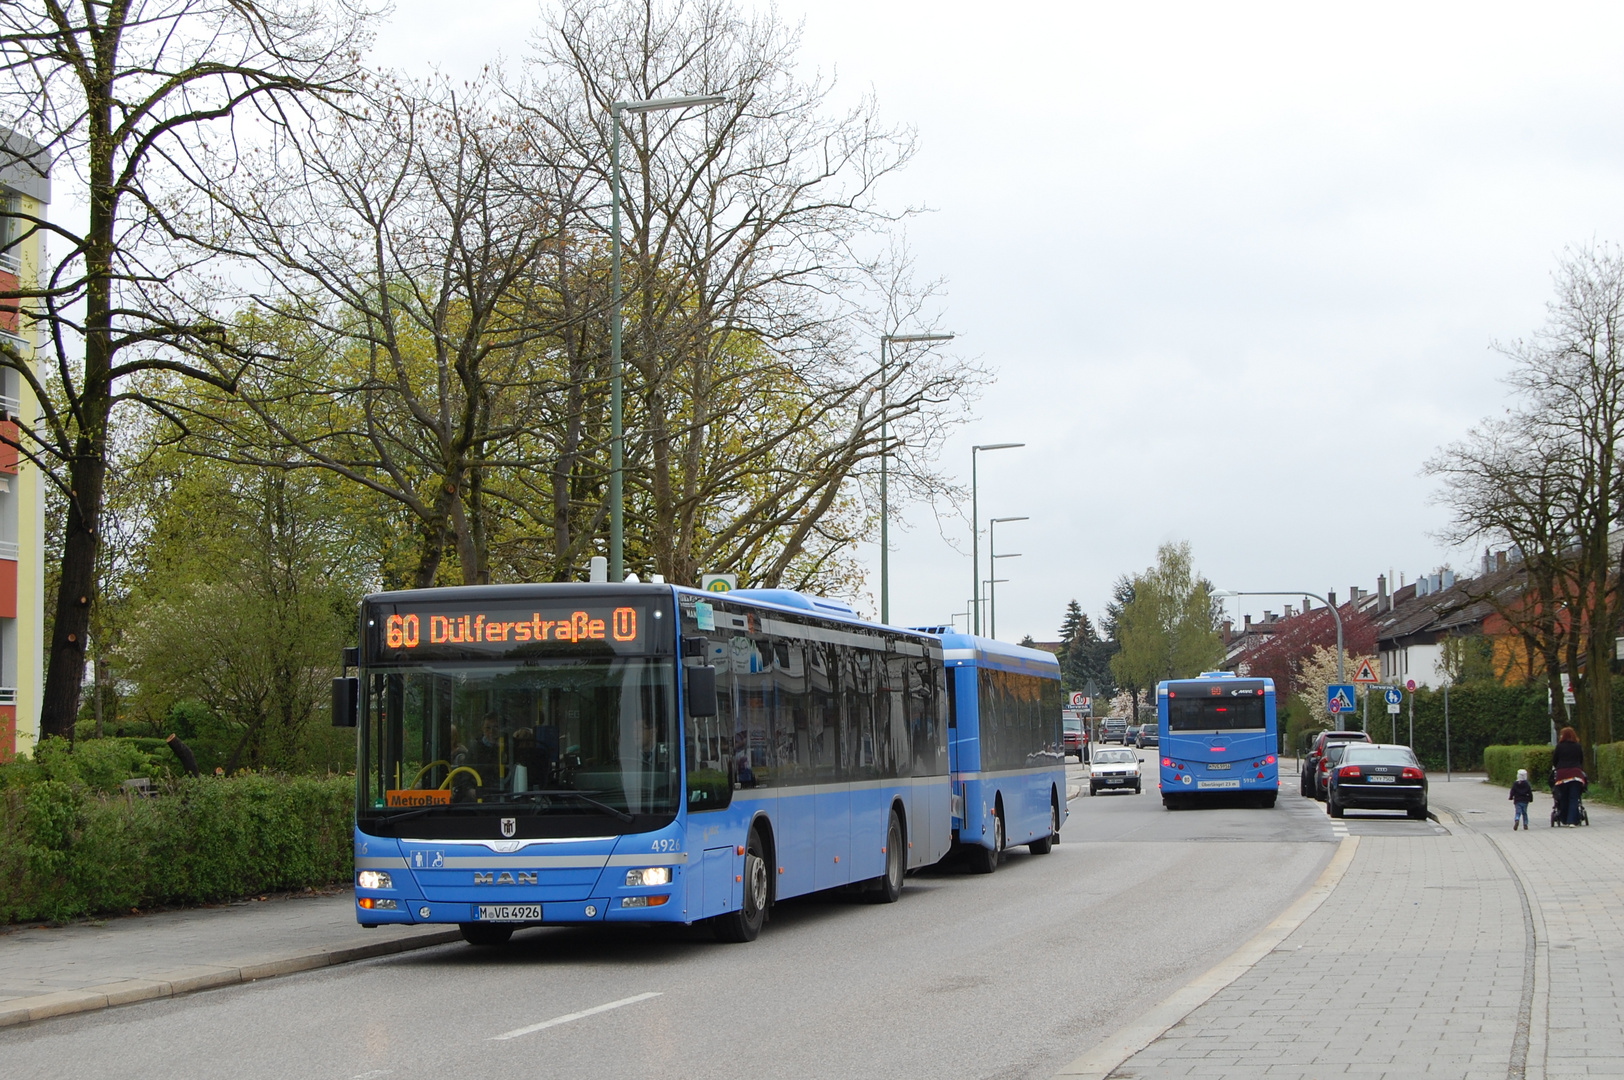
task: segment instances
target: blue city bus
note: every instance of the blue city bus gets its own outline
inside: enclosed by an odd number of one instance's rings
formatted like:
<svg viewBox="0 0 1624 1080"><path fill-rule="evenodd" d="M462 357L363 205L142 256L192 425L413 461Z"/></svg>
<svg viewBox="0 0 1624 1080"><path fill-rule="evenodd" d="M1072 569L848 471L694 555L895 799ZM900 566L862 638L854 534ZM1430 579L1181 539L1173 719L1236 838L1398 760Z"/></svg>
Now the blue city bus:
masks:
<svg viewBox="0 0 1624 1080"><path fill-rule="evenodd" d="M953 800L953 839L979 873L995 872L1007 846L1025 844L1033 854L1047 854L1057 840L1067 815L1065 767L1059 666L1053 654L981 637L947 633L941 638L951 691L949 721Z"/></svg>
<svg viewBox="0 0 1624 1080"><path fill-rule="evenodd" d="M334 684L334 722L358 724L355 860L359 923L454 923L471 944L498 945L524 926L613 922L707 923L721 941L753 940L775 900L835 887L857 888L881 903L897 900L907 871L940 860L954 841L949 761L949 698L940 636L866 623L846 606L784 590L743 590L721 595L661 584L549 584L428 589L369 595L361 604L357 673ZM1000 773L995 796L1025 830L1036 781ZM999 673L1016 669L1016 658L987 660ZM1050 711L1058 760L1059 706Z"/></svg>
<svg viewBox="0 0 1624 1080"><path fill-rule="evenodd" d="M1198 678L1163 681L1158 686L1160 781L1164 807L1171 809L1214 801L1217 796L1244 796L1264 808L1275 805L1279 786L1277 753L1275 688L1272 679L1241 678L1227 672L1204 672Z"/></svg>

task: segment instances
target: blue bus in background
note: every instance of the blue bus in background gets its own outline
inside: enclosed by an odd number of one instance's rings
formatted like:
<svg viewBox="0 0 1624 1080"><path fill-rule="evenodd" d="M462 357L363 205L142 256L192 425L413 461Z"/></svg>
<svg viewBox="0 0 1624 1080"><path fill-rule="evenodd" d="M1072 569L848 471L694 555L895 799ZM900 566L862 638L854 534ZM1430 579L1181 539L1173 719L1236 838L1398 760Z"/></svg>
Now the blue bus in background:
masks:
<svg viewBox="0 0 1624 1080"><path fill-rule="evenodd" d="M1162 681L1158 686L1160 781L1164 807L1171 809L1215 801L1217 796L1248 796L1257 806L1273 807L1280 788L1277 755L1275 687L1272 680L1241 678L1226 672L1204 672L1198 678Z"/></svg>
<svg viewBox="0 0 1624 1080"><path fill-rule="evenodd" d="M978 873L996 871L1006 846L1026 844L1033 854L1048 854L1066 819L1065 758L1059 666L1053 654L990 639L947 632L941 637L949 687L950 758L953 783L953 838Z"/></svg>
<svg viewBox="0 0 1624 1080"><path fill-rule="evenodd" d="M897 900L909 870L940 861L957 839L977 849L990 870L1007 840L1046 850L1064 808L1058 685L1052 656L981 640L958 642L951 696L940 635L865 623L847 606L785 590L743 590L721 595L661 584L557 584L430 589L373 594L362 601L356 676L334 681L334 723L357 723L356 910L360 924L454 923L471 944L498 945L524 926L626 921L707 923L724 942L752 940L779 898L850 886L883 903ZM950 730L955 712L968 741L957 746L963 776L950 779Z"/></svg>

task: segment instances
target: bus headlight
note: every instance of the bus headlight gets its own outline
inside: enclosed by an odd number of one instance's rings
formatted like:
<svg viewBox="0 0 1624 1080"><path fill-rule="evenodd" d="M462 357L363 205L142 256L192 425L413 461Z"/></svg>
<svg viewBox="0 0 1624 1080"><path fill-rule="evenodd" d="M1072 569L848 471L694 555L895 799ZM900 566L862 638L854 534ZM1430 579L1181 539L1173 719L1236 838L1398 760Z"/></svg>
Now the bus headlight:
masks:
<svg viewBox="0 0 1624 1080"><path fill-rule="evenodd" d="M661 886L671 884L671 871L669 867L656 867L628 871L626 877L626 885L631 887L644 886Z"/></svg>
<svg viewBox="0 0 1624 1080"><path fill-rule="evenodd" d="M360 889L392 889L392 880L388 872L375 870L361 870L357 876L357 884Z"/></svg>

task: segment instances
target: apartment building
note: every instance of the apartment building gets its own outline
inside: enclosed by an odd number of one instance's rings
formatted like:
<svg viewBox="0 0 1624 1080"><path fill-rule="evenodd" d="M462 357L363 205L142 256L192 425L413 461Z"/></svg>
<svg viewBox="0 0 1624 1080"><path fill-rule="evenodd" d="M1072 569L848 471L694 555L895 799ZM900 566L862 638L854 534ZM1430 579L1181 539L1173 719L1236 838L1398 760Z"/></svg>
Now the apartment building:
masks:
<svg viewBox="0 0 1624 1080"><path fill-rule="evenodd" d="M44 536L44 479L35 467L19 459L16 445L19 424L35 422L39 407L28 386L14 369L0 371L0 541L0 761L31 750L38 737L43 678ZM32 231L19 214L43 218L51 197L50 178L42 147L0 128L0 294L35 285L40 279L46 255L44 234ZM30 303L0 299L0 344L34 364L42 338L42 327L29 318Z"/></svg>

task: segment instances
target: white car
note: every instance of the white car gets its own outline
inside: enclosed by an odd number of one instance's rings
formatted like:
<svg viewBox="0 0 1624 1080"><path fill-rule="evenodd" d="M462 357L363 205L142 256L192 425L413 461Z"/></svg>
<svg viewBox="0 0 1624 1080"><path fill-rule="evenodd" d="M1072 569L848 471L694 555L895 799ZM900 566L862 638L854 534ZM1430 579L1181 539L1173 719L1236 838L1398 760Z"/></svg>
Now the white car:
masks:
<svg viewBox="0 0 1624 1080"><path fill-rule="evenodd" d="M1090 795L1097 795L1102 790L1132 790L1136 793L1141 793L1140 759L1133 749L1097 748L1092 754L1090 784Z"/></svg>

